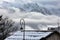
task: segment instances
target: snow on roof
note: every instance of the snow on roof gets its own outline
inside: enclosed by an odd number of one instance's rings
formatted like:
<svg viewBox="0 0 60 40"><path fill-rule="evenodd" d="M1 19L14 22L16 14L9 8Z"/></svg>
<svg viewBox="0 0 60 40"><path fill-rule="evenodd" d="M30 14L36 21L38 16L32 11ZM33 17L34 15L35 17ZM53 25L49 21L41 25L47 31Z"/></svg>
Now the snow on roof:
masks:
<svg viewBox="0 0 60 40"><path fill-rule="evenodd" d="M53 32L25 32L25 39L28 40L38 40L42 38L43 37L45 37L51 33ZM23 32L18 31L16 32L11 36L5 39L6 40L22 40L23 38Z"/></svg>

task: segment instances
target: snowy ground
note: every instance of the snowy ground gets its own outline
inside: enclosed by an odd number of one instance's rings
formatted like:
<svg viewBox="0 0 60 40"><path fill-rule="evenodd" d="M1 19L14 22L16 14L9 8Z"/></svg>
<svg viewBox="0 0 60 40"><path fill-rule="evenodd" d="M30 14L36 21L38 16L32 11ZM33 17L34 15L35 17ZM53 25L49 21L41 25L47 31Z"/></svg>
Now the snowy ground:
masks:
<svg viewBox="0 0 60 40"><path fill-rule="evenodd" d="M37 40L41 39L41 38L46 36L50 34L52 32L25 32L25 39L28 40ZM11 36L5 39L6 40L22 40L23 38L23 32L18 31L16 32Z"/></svg>

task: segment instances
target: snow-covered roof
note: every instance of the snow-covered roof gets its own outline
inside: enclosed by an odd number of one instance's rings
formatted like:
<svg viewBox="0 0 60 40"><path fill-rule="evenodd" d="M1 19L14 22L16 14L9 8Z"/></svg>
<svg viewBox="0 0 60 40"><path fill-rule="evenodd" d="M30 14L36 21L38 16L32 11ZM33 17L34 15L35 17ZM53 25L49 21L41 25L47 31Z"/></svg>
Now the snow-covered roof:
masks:
<svg viewBox="0 0 60 40"><path fill-rule="evenodd" d="M45 37L51 33L53 32L25 32L25 36L26 40L38 40L42 38L43 37ZM22 40L23 38L23 32L18 31L16 32L11 36L5 39L6 40Z"/></svg>

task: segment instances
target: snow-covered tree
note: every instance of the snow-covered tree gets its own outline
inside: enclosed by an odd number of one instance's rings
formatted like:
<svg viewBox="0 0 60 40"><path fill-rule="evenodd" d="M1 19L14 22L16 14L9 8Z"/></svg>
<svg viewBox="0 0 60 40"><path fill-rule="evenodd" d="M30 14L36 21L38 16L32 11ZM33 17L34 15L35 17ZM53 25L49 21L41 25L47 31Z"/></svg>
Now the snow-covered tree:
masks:
<svg viewBox="0 0 60 40"><path fill-rule="evenodd" d="M7 18L2 18L2 16L0 16L0 40L3 40L9 36L11 35L8 33L16 31L18 29L14 26L14 22L8 18L6 17Z"/></svg>

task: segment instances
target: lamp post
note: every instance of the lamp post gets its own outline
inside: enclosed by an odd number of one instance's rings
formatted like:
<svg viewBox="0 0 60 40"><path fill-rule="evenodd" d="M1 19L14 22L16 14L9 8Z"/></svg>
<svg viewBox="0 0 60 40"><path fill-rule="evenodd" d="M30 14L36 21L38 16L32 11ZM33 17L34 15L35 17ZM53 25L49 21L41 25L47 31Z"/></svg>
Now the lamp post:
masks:
<svg viewBox="0 0 60 40"><path fill-rule="evenodd" d="M22 33L23 31L23 40L25 40L25 20L22 18L21 17L20 24L20 29Z"/></svg>

